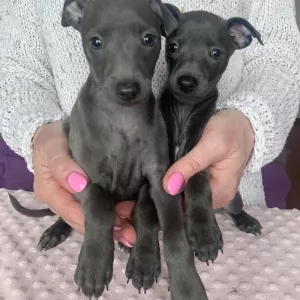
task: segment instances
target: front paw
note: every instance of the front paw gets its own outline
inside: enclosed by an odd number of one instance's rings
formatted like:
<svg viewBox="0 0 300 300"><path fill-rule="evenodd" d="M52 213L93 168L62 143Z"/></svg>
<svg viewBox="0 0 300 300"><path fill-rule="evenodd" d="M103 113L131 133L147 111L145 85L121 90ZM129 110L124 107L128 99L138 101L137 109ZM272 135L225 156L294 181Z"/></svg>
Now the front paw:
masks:
<svg viewBox="0 0 300 300"><path fill-rule="evenodd" d="M159 276L160 276L161 270L161 266L159 246L157 241L157 246L138 247L140 246L136 245L132 248L126 269L126 276L128 280L132 279L133 286L140 291L143 287L145 293L149 289L153 286L155 279L156 283ZM154 249L148 249L152 247Z"/></svg>
<svg viewBox="0 0 300 300"><path fill-rule="evenodd" d="M199 260L208 264L210 259L213 263L218 255L218 250L222 251L223 247L223 243L222 234L216 221L214 217L211 221L203 222L199 220L192 220L191 218L187 220L186 226L187 234L190 245L194 251L195 255Z"/></svg>
<svg viewBox="0 0 300 300"><path fill-rule="evenodd" d="M90 298L94 296L97 300L103 293L105 286L108 291L108 285L112 279L113 265L113 250L105 249L105 251L101 251L101 246L93 245L87 245L83 244L80 253L77 267L74 278L79 290L81 289L84 295Z"/></svg>

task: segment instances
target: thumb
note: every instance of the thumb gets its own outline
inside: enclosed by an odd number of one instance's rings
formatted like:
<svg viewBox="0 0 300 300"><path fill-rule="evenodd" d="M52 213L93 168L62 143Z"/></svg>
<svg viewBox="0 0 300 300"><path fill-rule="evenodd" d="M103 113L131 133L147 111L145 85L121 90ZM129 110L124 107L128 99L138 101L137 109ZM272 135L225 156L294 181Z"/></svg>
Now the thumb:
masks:
<svg viewBox="0 0 300 300"><path fill-rule="evenodd" d="M72 193L76 193L80 192L84 190L88 183L88 178L84 171L80 167L71 157L69 153L69 148L62 144L56 146L49 154L48 161L48 165L51 170L51 173L54 179L63 187L67 190Z"/></svg>
<svg viewBox="0 0 300 300"><path fill-rule="evenodd" d="M165 191L172 195L176 195L180 193L184 188L186 184L193 175L207 168L219 160L220 154L218 150L212 148L212 144L204 141L200 141L191 151L172 165L169 169L165 175L163 180L163 184Z"/></svg>

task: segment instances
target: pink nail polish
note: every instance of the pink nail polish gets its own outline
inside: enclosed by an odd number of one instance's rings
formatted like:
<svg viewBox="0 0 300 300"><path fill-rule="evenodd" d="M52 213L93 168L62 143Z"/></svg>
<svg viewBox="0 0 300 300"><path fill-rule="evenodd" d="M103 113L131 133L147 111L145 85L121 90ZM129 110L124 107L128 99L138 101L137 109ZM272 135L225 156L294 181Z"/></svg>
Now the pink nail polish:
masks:
<svg viewBox="0 0 300 300"><path fill-rule="evenodd" d="M80 192L84 190L87 185L87 179L82 175L76 172L74 172L70 174L67 180L69 186L72 190L76 192Z"/></svg>
<svg viewBox="0 0 300 300"><path fill-rule="evenodd" d="M134 246L130 244L125 238L121 237L120 239L119 237L119 241L126 246L131 248L132 247Z"/></svg>
<svg viewBox="0 0 300 300"><path fill-rule="evenodd" d="M121 230L121 227L117 226L114 226L113 230L116 231L117 231Z"/></svg>
<svg viewBox="0 0 300 300"><path fill-rule="evenodd" d="M179 194L182 190L185 182L183 177L182 174L178 173L175 173L171 175L168 181L168 190L171 195L175 195Z"/></svg>

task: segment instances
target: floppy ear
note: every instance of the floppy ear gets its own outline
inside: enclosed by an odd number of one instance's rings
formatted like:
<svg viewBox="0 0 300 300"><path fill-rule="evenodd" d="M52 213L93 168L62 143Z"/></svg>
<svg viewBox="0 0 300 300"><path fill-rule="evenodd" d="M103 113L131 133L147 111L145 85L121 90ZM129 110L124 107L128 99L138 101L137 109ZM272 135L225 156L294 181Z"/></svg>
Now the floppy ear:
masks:
<svg viewBox="0 0 300 300"><path fill-rule="evenodd" d="M242 18L234 17L236 18L232 18L227 21L227 25L229 30L229 35L231 36L232 40L235 45L236 49L241 49L246 47L250 45L253 39L253 37L257 39L262 46L264 42L262 42L260 33L246 20Z"/></svg>
<svg viewBox="0 0 300 300"><path fill-rule="evenodd" d="M167 7L167 6L163 4L160 0L149 0L149 3L152 10L159 16L162 21L163 24L162 33L163 36L167 36L171 34L177 27L178 26L178 22L174 16Z"/></svg>
<svg viewBox="0 0 300 300"><path fill-rule="evenodd" d="M169 11L170 11L177 21L179 21L179 20L181 13L179 9L174 5L169 3L164 3L164 4Z"/></svg>
<svg viewBox="0 0 300 300"><path fill-rule="evenodd" d="M81 22L83 16L84 8L84 0L65 0L64 6L63 9L61 23L63 27L67 27L71 26L75 29L79 31L80 30Z"/></svg>

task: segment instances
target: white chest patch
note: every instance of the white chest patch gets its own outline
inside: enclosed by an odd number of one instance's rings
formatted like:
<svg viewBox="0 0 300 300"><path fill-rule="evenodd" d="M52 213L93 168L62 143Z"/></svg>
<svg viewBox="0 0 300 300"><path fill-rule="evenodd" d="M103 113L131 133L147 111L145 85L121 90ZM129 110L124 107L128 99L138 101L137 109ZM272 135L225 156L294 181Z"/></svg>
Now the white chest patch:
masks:
<svg viewBox="0 0 300 300"><path fill-rule="evenodd" d="M175 148L174 153L174 155L176 158L179 150L179 148L178 144Z"/></svg>

